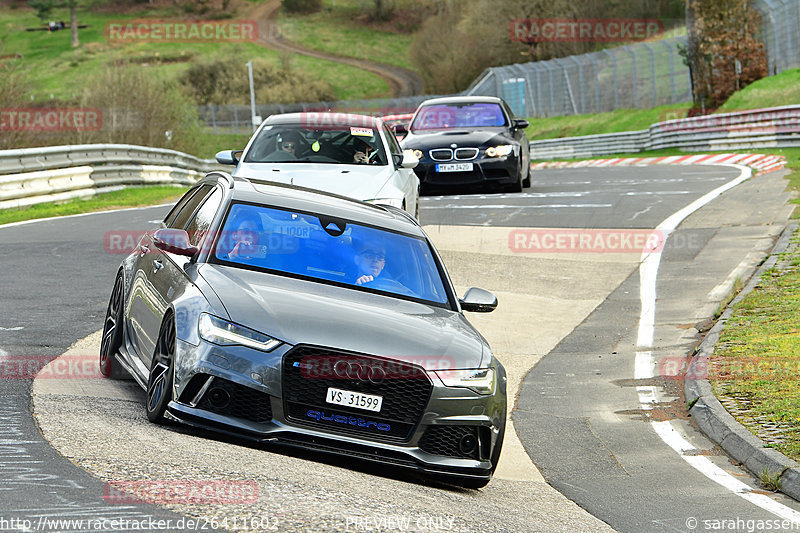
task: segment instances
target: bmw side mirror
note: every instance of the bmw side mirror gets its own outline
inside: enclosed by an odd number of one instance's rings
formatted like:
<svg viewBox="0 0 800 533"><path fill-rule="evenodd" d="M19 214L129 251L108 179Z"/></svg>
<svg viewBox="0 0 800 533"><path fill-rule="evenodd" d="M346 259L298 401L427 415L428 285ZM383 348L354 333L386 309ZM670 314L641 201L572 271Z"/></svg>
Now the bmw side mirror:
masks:
<svg viewBox="0 0 800 533"><path fill-rule="evenodd" d="M215 156L216 161L221 164L226 165L234 165L238 164L242 151L228 150L218 152Z"/></svg>
<svg viewBox="0 0 800 533"><path fill-rule="evenodd" d="M480 288L472 287L466 291L463 298L459 300L462 310L470 312L491 312L497 307L498 303L496 296L490 292Z"/></svg>
<svg viewBox="0 0 800 533"><path fill-rule="evenodd" d="M524 129L528 128L530 124L528 120L522 119L514 119L512 122L513 127L516 129Z"/></svg>
<svg viewBox="0 0 800 533"><path fill-rule="evenodd" d="M153 243L159 249L166 252L189 257L196 255L200 251L197 247L190 244L188 233L184 230L180 229L166 228L161 228L156 231L153 236Z"/></svg>
<svg viewBox="0 0 800 533"><path fill-rule="evenodd" d="M401 123L397 123L392 126L392 130L394 131L395 135L406 135L408 132L406 125Z"/></svg>
<svg viewBox="0 0 800 533"><path fill-rule="evenodd" d="M408 169L412 169L416 167L419 163L419 159L414 155L412 151L406 149L403 153L403 158L401 164L402 167Z"/></svg>

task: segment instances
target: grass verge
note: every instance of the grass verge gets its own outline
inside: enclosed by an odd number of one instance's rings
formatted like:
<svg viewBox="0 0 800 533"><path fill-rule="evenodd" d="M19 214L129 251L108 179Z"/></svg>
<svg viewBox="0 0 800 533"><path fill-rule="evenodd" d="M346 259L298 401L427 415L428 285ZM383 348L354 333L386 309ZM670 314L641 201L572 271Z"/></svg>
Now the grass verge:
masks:
<svg viewBox="0 0 800 533"><path fill-rule="evenodd" d="M709 370L709 376L714 392L738 421L773 447L795 460L800 460L800 335L800 236L796 233L792 239L792 244L776 267L765 271L758 286L735 306L715 350Z"/></svg>
<svg viewBox="0 0 800 533"><path fill-rule="evenodd" d="M111 192L101 193L87 199L75 199L63 202L38 204L24 208L0 210L0 225L27 220L70 215L123 208L146 206L167 203L174 203L187 189L182 187L168 186L148 186L144 187L133 187Z"/></svg>

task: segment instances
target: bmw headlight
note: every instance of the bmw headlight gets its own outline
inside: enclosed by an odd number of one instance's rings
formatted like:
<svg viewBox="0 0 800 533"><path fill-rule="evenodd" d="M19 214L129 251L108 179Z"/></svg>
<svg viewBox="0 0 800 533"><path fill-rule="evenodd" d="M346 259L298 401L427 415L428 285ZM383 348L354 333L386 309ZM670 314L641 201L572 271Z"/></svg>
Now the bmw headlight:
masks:
<svg viewBox="0 0 800 533"><path fill-rule="evenodd" d="M200 337L209 342L220 345L240 345L267 352L272 350L281 344L281 342L259 332L224 320L206 313L201 313L199 321L199 333Z"/></svg>
<svg viewBox="0 0 800 533"><path fill-rule="evenodd" d="M418 149L414 149L412 152L415 157L419 160L421 160L423 156L423 152L422 151Z"/></svg>
<svg viewBox="0 0 800 533"><path fill-rule="evenodd" d="M468 388L480 394L489 395L494 393L496 383L494 370L490 368L485 369L444 370L434 371L447 387L453 387Z"/></svg>
<svg viewBox="0 0 800 533"><path fill-rule="evenodd" d="M498 146L492 146L487 148L485 152L487 156L492 157L501 157L506 156L512 153L513 149L513 145L500 145Z"/></svg>

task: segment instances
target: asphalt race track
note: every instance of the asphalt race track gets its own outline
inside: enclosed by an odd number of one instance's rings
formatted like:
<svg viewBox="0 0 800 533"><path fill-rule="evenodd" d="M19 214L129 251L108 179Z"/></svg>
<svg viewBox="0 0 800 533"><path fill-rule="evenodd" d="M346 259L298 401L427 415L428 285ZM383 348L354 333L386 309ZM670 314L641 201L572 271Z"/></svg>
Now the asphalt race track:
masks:
<svg viewBox="0 0 800 533"><path fill-rule="evenodd" d="M640 315L640 254L605 243L608 249L537 249L532 244L568 234L570 229L612 230L630 236L656 227L674 213L741 174L737 167L664 166L537 171L531 188L520 194L455 195L423 198L421 218L440 251L460 292L474 284L496 292L501 306L491 315L469 315L509 370L510 388L520 393L512 418L517 435L508 439L495 480L479 492L431 484L406 473L318 455L252 445L183 428L152 426L144 418L143 393L131 383L91 379L38 379L6 373L1 380L0 520L23 517L35 532L39 520L61 518L150 520L148 530L159 530L152 522L190 517L227 530L347 531L702 531L709 520L741 519L745 531L747 520L780 520L783 516L754 505L700 473L658 437L652 426L653 417L669 422L714 464L757 490L757 484L696 432L683 414L679 388L669 382L646 383L657 388L653 411L644 410L636 391L646 384L633 380ZM107 234L152 229L168 208L154 207L0 227L0 344L4 363L22 358L44 362L67 351L77 341L72 353L93 357L115 271L122 257L109 248ZM784 226L790 211L780 172L748 179L688 217L668 239L658 272L653 349L656 359L681 357L697 343L700 323L711 315L736 276L757 265ZM201 505L172 502L166 505L112 501L107 481L211 480L256 482L257 501ZM787 498L770 493L763 495L791 512L800 506Z"/></svg>

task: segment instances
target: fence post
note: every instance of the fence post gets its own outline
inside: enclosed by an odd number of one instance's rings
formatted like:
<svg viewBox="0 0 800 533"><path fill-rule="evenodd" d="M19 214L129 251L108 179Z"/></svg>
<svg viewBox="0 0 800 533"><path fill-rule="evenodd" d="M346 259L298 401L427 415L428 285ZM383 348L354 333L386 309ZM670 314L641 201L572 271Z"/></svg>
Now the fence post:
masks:
<svg viewBox="0 0 800 533"><path fill-rule="evenodd" d="M614 96L614 109L619 109L619 97L618 74L617 61L615 56L608 48L602 51L607 54L611 58L612 62L613 70L613 80L614 88L613 92Z"/></svg>
<svg viewBox="0 0 800 533"><path fill-rule="evenodd" d="M210 107L212 124L212 130L214 134L218 134L217 133L216 114L214 105L213 103L208 107Z"/></svg>
<svg viewBox="0 0 800 533"><path fill-rule="evenodd" d="M632 59L632 78L633 100L633 107L638 109L638 90L637 86L638 84L636 62L636 57L635 53L631 48L627 46L621 47L630 54Z"/></svg>
<svg viewBox="0 0 800 533"><path fill-rule="evenodd" d="M545 61L544 64L545 68L547 68L549 77L550 101L550 113L546 116L556 116L555 108L554 93L553 70L550 65L550 61Z"/></svg>
<svg viewBox="0 0 800 533"><path fill-rule="evenodd" d="M592 54L587 54L587 56L593 65L594 74L595 82L594 81L595 89L595 104L594 108L596 114L600 112L600 88L599 67L599 63L594 53Z"/></svg>
<svg viewBox="0 0 800 533"><path fill-rule="evenodd" d="M675 81L674 58L674 54L672 46L665 39L660 41L667 49L669 54L670 74L670 97L669 104L675 103L676 98L675 91Z"/></svg>
<svg viewBox="0 0 800 533"><path fill-rule="evenodd" d="M535 67L536 77L536 96L538 103L537 108L540 116L547 116L544 112L544 107L542 101L542 97L541 72L541 67L534 63L530 64Z"/></svg>
<svg viewBox="0 0 800 533"><path fill-rule="evenodd" d="M585 113L585 90L583 71L583 65L574 55L567 57L577 64L578 68L579 80L580 102L580 114Z"/></svg>
<svg viewBox="0 0 800 533"><path fill-rule="evenodd" d="M651 72L651 87L653 95L652 104L653 107L657 107L657 94L655 76L655 56L654 51L647 43L643 42L640 44L647 49L650 54Z"/></svg>

